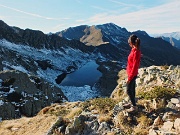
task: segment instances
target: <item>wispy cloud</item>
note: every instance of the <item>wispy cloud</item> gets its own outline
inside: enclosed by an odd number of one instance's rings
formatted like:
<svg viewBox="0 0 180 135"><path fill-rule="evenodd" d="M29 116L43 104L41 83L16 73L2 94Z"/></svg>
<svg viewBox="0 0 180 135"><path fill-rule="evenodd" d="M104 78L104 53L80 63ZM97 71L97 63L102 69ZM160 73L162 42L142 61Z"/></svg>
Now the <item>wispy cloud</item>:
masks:
<svg viewBox="0 0 180 135"><path fill-rule="evenodd" d="M133 7L137 8L137 5L133 5L128 3L128 4L118 1L114 0L109 0L109 1L122 6L129 7Z"/></svg>
<svg viewBox="0 0 180 135"><path fill-rule="evenodd" d="M125 7L133 8L142 9L143 7L139 5L135 5L128 3L129 4L118 1L114 0L108 0L111 2L119 5Z"/></svg>
<svg viewBox="0 0 180 135"><path fill-rule="evenodd" d="M111 11L109 10L108 10L105 8L97 6L92 5L91 7L102 11Z"/></svg>
<svg viewBox="0 0 180 135"><path fill-rule="evenodd" d="M105 12L111 14L115 14L119 12L116 10L109 10L109 9L98 6L92 5L91 7L98 10L102 12Z"/></svg>
<svg viewBox="0 0 180 135"><path fill-rule="evenodd" d="M140 29L145 30L151 33L164 32L169 30L174 31L176 31L180 29L180 25L179 27L180 21L180 14L179 16L180 10L180 1L176 0L175 0L171 2L163 5L151 8L129 13L116 15L111 15L106 13L98 14L89 18L89 22L90 22L93 24L100 24L105 23L110 21L120 26L125 27L129 30L132 31ZM115 0L110 0L113 1Z"/></svg>
<svg viewBox="0 0 180 135"><path fill-rule="evenodd" d="M76 2L81 4L81 1L80 0L76 0Z"/></svg>
<svg viewBox="0 0 180 135"><path fill-rule="evenodd" d="M55 18L43 16L36 14L27 12L17 9L10 7L0 4L0 6L8 9L13 10L17 12L18 12L28 15L35 17L44 19L49 20L67 20L71 18Z"/></svg>
<svg viewBox="0 0 180 135"><path fill-rule="evenodd" d="M51 29L55 30L55 31L63 28L67 26L64 24L61 24L57 25Z"/></svg>

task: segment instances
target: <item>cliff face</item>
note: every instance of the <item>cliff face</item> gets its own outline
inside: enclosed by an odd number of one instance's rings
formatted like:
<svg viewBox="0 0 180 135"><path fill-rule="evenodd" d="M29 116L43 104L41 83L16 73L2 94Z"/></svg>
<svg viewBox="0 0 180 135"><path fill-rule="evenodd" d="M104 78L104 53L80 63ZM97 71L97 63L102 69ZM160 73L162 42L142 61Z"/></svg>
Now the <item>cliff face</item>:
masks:
<svg viewBox="0 0 180 135"><path fill-rule="evenodd" d="M137 84L136 93L138 110L133 112L128 112L126 107L123 105L130 102L126 95L125 88L126 90L125 84L127 76L124 70L119 71L119 77L118 84L116 88L113 92L110 98L96 98L88 100L84 102L71 102L57 103L50 106L46 107L39 112L38 115L32 118L22 118L18 120L3 121L0 125L0 134L19 134L23 133L28 135L29 134L45 134L49 135L54 134L77 135L82 135L123 134L147 134L151 135L154 134L158 135L165 134L180 134L180 81L180 66L149 66L151 67L143 68L139 69L139 74L137 80Z"/></svg>
<svg viewBox="0 0 180 135"><path fill-rule="evenodd" d="M58 102L62 102L67 99L59 88L53 86L39 78L35 76L31 76L19 71L11 70L7 70L9 71L1 71L0 74L0 95L1 93L0 102L0 117L2 120L9 119L20 118L23 116L33 116L37 114L41 109L51 104L52 103Z"/></svg>

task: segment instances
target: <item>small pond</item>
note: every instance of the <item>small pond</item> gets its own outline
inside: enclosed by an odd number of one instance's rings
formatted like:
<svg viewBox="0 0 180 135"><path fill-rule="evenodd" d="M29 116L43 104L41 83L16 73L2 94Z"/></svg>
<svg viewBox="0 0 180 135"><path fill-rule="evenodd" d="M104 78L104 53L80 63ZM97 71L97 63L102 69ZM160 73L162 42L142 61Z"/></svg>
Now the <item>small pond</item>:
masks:
<svg viewBox="0 0 180 135"><path fill-rule="evenodd" d="M98 65L99 66L95 61L91 61L89 62L79 69L72 73L68 74L67 75L61 83L60 85L65 86L74 86L78 87L86 85L93 86L98 80L101 76L102 74L101 72L97 70Z"/></svg>

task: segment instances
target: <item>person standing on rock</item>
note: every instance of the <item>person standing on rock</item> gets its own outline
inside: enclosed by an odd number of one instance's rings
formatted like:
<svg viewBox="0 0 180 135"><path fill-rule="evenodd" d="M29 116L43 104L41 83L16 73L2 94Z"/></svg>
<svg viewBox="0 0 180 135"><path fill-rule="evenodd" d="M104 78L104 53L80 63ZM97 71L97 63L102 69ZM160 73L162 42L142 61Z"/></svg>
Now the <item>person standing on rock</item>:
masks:
<svg viewBox="0 0 180 135"><path fill-rule="evenodd" d="M140 45L140 39L134 34L129 37L128 42L131 48L131 51L128 57L127 65L126 69L128 77L127 82L127 93L132 104L131 108L128 109L128 111L133 111L137 110L136 102L135 97L135 90L136 80L138 72L138 69L140 65L141 56Z"/></svg>

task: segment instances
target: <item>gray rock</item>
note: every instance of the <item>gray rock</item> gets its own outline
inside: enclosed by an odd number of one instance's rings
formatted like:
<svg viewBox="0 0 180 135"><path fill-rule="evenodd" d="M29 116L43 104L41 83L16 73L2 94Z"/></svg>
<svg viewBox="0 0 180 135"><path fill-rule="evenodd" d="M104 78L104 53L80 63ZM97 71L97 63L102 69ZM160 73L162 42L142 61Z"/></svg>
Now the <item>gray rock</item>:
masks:
<svg viewBox="0 0 180 135"><path fill-rule="evenodd" d="M174 110L177 110L176 104L175 106L173 103L169 102L168 103L167 107L168 107Z"/></svg>
<svg viewBox="0 0 180 135"><path fill-rule="evenodd" d="M73 125L74 128L82 128L84 124L84 122L86 118L84 115L80 115L79 117L75 117L75 119Z"/></svg>
<svg viewBox="0 0 180 135"><path fill-rule="evenodd" d="M0 57L0 71L4 70L3 69L3 65L2 64L3 58Z"/></svg>
<svg viewBox="0 0 180 135"><path fill-rule="evenodd" d="M155 130L151 129L149 131L149 135L158 135L158 134Z"/></svg>
<svg viewBox="0 0 180 135"><path fill-rule="evenodd" d="M177 98L171 98L171 103L175 104L179 104L180 102L180 100Z"/></svg>
<svg viewBox="0 0 180 135"><path fill-rule="evenodd" d="M177 67L176 66L170 65L169 68L169 70L173 70Z"/></svg>
<svg viewBox="0 0 180 135"><path fill-rule="evenodd" d="M111 129L109 125L105 122L102 122L99 127L98 132L99 133L101 134L106 133L109 131L111 131Z"/></svg>
<svg viewBox="0 0 180 135"><path fill-rule="evenodd" d="M46 106L51 105L49 104L57 102L61 102L64 100L62 99L67 99L64 95L60 89L34 76L30 76L22 72L14 70L10 70L6 71L1 71L0 74L0 80L1 78L0 84L1 88L0 91L1 101L4 101L9 102L8 107L3 105L1 110L6 110L8 111L3 111L0 113L0 117L2 117L2 119L7 119L16 118L17 114L11 112L16 110L20 110L18 116L24 115L27 116L33 116L37 114L40 110ZM10 105L11 103L11 109L7 109ZM8 115L4 114L7 113ZM3 91L6 90L8 91Z"/></svg>
<svg viewBox="0 0 180 135"><path fill-rule="evenodd" d="M120 111L124 110L123 104L124 103L120 102L118 104L117 103L113 109L113 114L114 116L118 114Z"/></svg>
<svg viewBox="0 0 180 135"><path fill-rule="evenodd" d="M177 118L174 122L174 127L176 131L176 132L180 134L180 118Z"/></svg>
<svg viewBox="0 0 180 135"><path fill-rule="evenodd" d="M12 104L8 102L4 102L4 103L0 105L0 116L2 120L8 119L15 118L15 108Z"/></svg>
<svg viewBox="0 0 180 135"><path fill-rule="evenodd" d="M20 93L25 90L27 93L31 94L35 93L37 89L33 82L31 82L27 74L24 73L19 71L13 70L10 70L6 71L1 71L0 73L0 77L4 82L9 80L14 79L14 82L12 84L8 84L11 85L16 86L15 89L16 92Z"/></svg>
<svg viewBox="0 0 180 135"><path fill-rule="evenodd" d="M62 123L63 119L62 117L58 117L58 119L56 121L49 130L46 135L50 135L53 134L53 130L56 128Z"/></svg>
<svg viewBox="0 0 180 135"><path fill-rule="evenodd" d="M173 122L169 121L165 122L164 121L163 127L162 125L161 130L166 131L171 131L173 127Z"/></svg>

